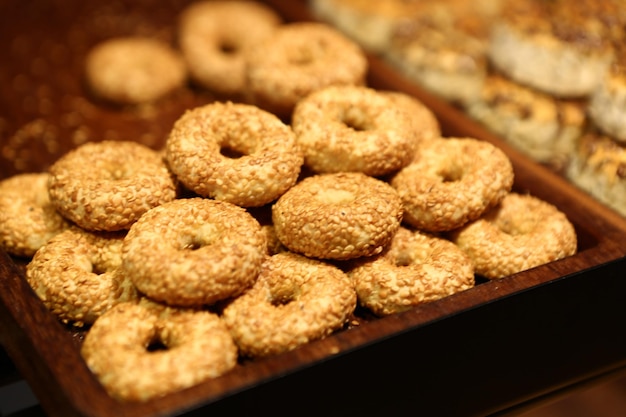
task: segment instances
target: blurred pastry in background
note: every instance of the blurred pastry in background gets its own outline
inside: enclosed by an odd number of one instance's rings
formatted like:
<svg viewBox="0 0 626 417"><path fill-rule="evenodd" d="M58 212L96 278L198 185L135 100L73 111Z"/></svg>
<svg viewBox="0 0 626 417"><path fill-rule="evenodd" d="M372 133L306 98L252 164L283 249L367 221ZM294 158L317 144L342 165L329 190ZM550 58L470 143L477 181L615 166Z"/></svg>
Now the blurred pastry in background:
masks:
<svg viewBox="0 0 626 417"><path fill-rule="evenodd" d="M387 48L391 34L397 22L402 20L412 13L411 11L420 0L388 0L382 1L360 0L309 0L309 5L315 17L320 20L331 24L358 43L367 51L375 53L383 52Z"/></svg>
<svg viewBox="0 0 626 417"><path fill-rule="evenodd" d="M626 49L620 44L616 49L616 58L597 89L593 92L590 98L589 111L589 116L598 128L605 133L624 144L626 144Z"/></svg>
<svg viewBox="0 0 626 417"><path fill-rule="evenodd" d="M388 62L408 78L427 90L451 102L462 103L472 100L480 94L480 89L487 72L487 51L490 29L490 22L496 11L489 9L473 8L469 4L455 0L441 1L424 0L416 3L412 15L397 23L391 35L389 46L383 55Z"/></svg>
<svg viewBox="0 0 626 417"><path fill-rule="evenodd" d="M566 173L567 178L574 184L598 200L626 217L626 145L619 143L612 138L594 129L590 129L582 135L577 144Z"/></svg>
<svg viewBox="0 0 626 417"><path fill-rule="evenodd" d="M281 17L269 6L259 2L251 1L236 0L232 1L202 1L190 4L180 14L178 25L178 36L181 50L188 66L192 78L198 85L221 95L235 95L244 93L246 86L246 64L245 51L254 43L267 36L278 26L283 23Z"/></svg>
<svg viewBox="0 0 626 417"><path fill-rule="evenodd" d="M180 54L171 46L159 40L140 36L127 36L108 39L95 45L89 52L85 60L85 71L88 84L93 94L97 97L112 103L134 105L156 101L184 86L187 80L187 68Z"/></svg>
<svg viewBox="0 0 626 417"><path fill-rule="evenodd" d="M570 154L574 151L576 141L583 131L586 123L586 102L582 100L572 100L560 99L517 83L497 72L491 72L485 80L479 97L468 103L465 109L468 115L480 122L522 153L537 161L545 164L561 172L568 162Z"/></svg>
<svg viewBox="0 0 626 417"><path fill-rule="evenodd" d="M553 95L564 97L576 97L587 96L597 87L613 58L612 42L622 37L626 9L619 0L583 0L574 2L563 0L544 1L540 0L520 0L509 2L503 7L499 17L493 24L488 52L491 62L502 72L515 81Z"/></svg>

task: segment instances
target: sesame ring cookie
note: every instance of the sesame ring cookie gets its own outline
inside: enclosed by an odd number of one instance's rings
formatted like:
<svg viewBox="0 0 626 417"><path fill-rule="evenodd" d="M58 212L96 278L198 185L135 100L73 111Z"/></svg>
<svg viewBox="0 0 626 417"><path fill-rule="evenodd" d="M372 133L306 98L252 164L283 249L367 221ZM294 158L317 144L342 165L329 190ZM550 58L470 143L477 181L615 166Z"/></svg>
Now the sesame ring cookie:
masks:
<svg viewBox="0 0 626 417"><path fill-rule="evenodd" d="M166 307L143 301L139 303L123 303L117 305L98 319L87 334L80 351L88 366L111 396L122 401L144 401L181 390L219 376L234 368L237 363L237 349L223 321L215 314L207 311Z"/></svg>
<svg viewBox="0 0 626 417"><path fill-rule="evenodd" d="M489 208L497 204L512 188L514 176L512 164L506 155L501 150L490 143L471 138L442 138L425 142L421 145L413 162L402 170L391 179L390 183L402 200L404 211L403 221L418 229L430 232L439 232L451 230L479 217Z"/></svg>
<svg viewBox="0 0 626 417"><path fill-rule="evenodd" d="M361 173L335 173L333 174L321 174L305 178L284 194L272 207L272 218L276 235L282 244L290 250L314 258L344 260L379 254L390 241L400 224L402 217L402 204L396 192L389 184Z"/></svg>
<svg viewBox="0 0 626 417"><path fill-rule="evenodd" d="M176 198L177 194L177 185L167 166L158 152L138 143L129 141L104 141L86 143L70 151L57 160L49 169L50 175L48 188L51 203L62 215L84 229L98 231L114 231L127 229L144 213L151 208Z"/></svg>
<svg viewBox="0 0 626 417"><path fill-rule="evenodd" d="M265 356L291 350L310 341L322 338L343 327L356 307L357 299L352 283L345 273L338 268L322 261L312 259L290 252L283 252L270 257L264 262L260 275L252 288L229 304L224 310L222 318L228 326L241 354L252 357Z"/></svg>
<svg viewBox="0 0 626 417"><path fill-rule="evenodd" d="M89 52L86 58L85 70L87 83L96 96L114 103L135 105L155 101L184 86L187 79L187 69L184 61L178 52L165 43L154 39L139 37L121 37L107 40L94 46Z"/></svg>
<svg viewBox="0 0 626 417"><path fill-rule="evenodd" d="M381 255L358 265L347 272L354 283L360 305L364 306L377 315L382 316L405 311L416 305L439 299L470 288L474 286L474 266L472 260L458 247L448 240L423 232L401 227L395 235L388 249Z"/></svg>
<svg viewBox="0 0 626 417"><path fill-rule="evenodd" d="M189 111L176 121L166 143L166 158L172 171L185 186L199 195L229 202L244 207L258 207L274 201L296 182L303 162L303 157L297 146L293 131L276 116L252 105L228 102L215 102Z"/></svg>
<svg viewBox="0 0 626 417"><path fill-rule="evenodd" d="M246 63L245 54L251 43L255 42L271 33L282 21L275 11L263 3L252 1L201 1L187 6L180 16L178 29L180 48L189 68L190 76L201 86L217 93L226 95L243 94L246 88Z"/></svg>
<svg viewBox="0 0 626 417"><path fill-rule="evenodd" d="M531 195L509 193L498 205L478 219L449 234L451 240L470 256L475 265L475 273L489 279L497 279L575 254L577 249L577 236L573 226L562 212L552 205Z"/></svg>
<svg viewBox="0 0 626 417"><path fill-rule="evenodd" d="M398 170L407 165L412 159L421 136L421 131L406 103L400 104L399 99L395 96L362 86L344 86L326 87L316 91L299 101L294 110L291 123L298 143L304 154L304 164L316 173L345 172L360 172L372 176L382 176Z"/></svg>
<svg viewBox="0 0 626 417"><path fill-rule="evenodd" d="M27 266L26 279L47 308L63 322L79 327L93 323L96 319L113 306L121 302L134 300L138 297L135 288L125 275L120 273L122 243L126 232L91 232L75 227L71 227L53 237L37 251Z"/></svg>
<svg viewBox="0 0 626 417"><path fill-rule="evenodd" d="M169 305L185 307L207 305L239 294L254 283L267 252L265 236L258 221L242 208L226 202L195 197L175 200L148 211L129 229L122 248L122 268L140 292L155 300Z"/></svg>
<svg viewBox="0 0 626 417"><path fill-rule="evenodd" d="M579 1L574 3L563 0L551 1L531 0L515 1L503 8L499 19L494 23L487 54L494 66L517 82L532 87L549 94L561 97L578 97L587 96L594 91L613 59L612 42L616 40L626 19L621 3L612 0L598 1Z"/></svg>
<svg viewBox="0 0 626 417"><path fill-rule="evenodd" d="M69 223L59 214L51 203L48 194L48 185L49 173L25 173L15 175L0 181L0 247L12 255L30 257L51 238L69 227Z"/></svg>
<svg viewBox="0 0 626 417"><path fill-rule="evenodd" d="M252 103L273 113L284 119L290 117L296 103L314 91L332 85L364 85L368 64L365 54L360 46L335 29L326 24L313 22L296 22L282 25L269 36L256 43L247 57L247 66L248 92Z"/></svg>

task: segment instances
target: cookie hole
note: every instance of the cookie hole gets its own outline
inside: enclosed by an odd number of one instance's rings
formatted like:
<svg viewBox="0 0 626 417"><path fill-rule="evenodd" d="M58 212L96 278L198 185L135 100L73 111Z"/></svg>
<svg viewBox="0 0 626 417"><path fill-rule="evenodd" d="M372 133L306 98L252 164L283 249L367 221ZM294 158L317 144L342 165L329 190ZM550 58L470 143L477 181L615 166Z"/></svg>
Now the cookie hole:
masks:
<svg viewBox="0 0 626 417"><path fill-rule="evenodd" d="M220 148L220 154L227 158L232 159L238 159L246 155L245 153L231 147L228 147L224 146Z"/></svg>
<svg viewBox="0 0 626 417"><path fill-rule="evenodd" d="M463 177L463 173L461 169L458 169L454 167L450 167L447 169L442 170L439 174L441 178L443 183L450 182L455 182L460 181Z"/></svg>
<svg viewBox="0 0 626 417"><path fill-rule="evenodd" d="M193 241L189 243L183 248L186 250L194 251L199 249L206 245L202 243L203 242Z"/></svg>
<svg viewBox="0 0 626 417"><path fill-rule="evenodd" d="M157 336L155 336L148 344L146 347L146 351L151 353L153 352L166 351L169 349L162 339Z"/></svg>
<svg viewBox="0 0 626 417"><path fill-rule="evenodd" d="M237 53L238 49L237 45L231 42L225 41L219 45L220 52L225 55L233 55Z"/></svg>
<svg viewBox="0 0 626 417"><path fill-rule="evenodd" d="M300 291L298 287L293 285L293 283L284 282L279 285L272 288L271 297L271 304L274 306L281 306L288 305L299 297Z"/></svg>
<svg viewBox="0 0 626 417"><path fill-rule="evenodd" d="M103 266L96 264L92 264L91 271L92 273L97 275L101 275L107 272L105 268Z"/></svg>
<svg viewBox="0 0 626 417"><path fill-rule="evenodd" d="M220 232L218 227L210 223L197 226L194 231L190 231L188 235L182 235L178 246L183 250L194 251L211 245L220 239Z"/></svg>
<svg viewBox="0 0 626 417"><path fill-rule="evenodd" d="M374 130L370 118L359 108L357 107L352 107L347 109L341 116L341 121L344 125L353 130L359 132Z"/></svg>
<svg viewBox="0 0 626 417"><path fill-rule="evenodd" d="M293 301L295 299L292 297L274 297L273 299L272 297L271 304L274 306L280 306L287 305Z"/></svg>
<svg viewBox="0 0 626 417"><path fill-rule="evenodd" d="M395 266L400 267L407 267L413 264L413 260L408 255L404 255L400 254L402 255L396 257L395 260Z"/></svg>

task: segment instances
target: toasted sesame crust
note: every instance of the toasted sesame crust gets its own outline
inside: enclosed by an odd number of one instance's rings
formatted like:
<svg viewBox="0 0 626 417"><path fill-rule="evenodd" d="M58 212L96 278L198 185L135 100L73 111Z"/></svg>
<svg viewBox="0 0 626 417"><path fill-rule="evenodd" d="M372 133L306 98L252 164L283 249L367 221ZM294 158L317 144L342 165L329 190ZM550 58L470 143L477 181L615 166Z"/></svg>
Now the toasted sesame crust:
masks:
<svg viewBox="0 0 626 417"><path fill-rule="evenodd" d="M117 303L137 299L137 293L131 282L120 272L122 242L126 232L88 232L75 226L56 235L37 251L31 261L27 266L26 275L28 282L47 308L63 322L72 324L78 327L91 323Z"/></svg>
<svg viewBox="0 0 626 417"><path fill-rule="evenodd" d="M418 126L413 109L405 102L401 103L399 97L361 86L331 86L320 89L299 101L293 112L292 125L298 144L304 153L306 165L316 173L343 172L360 172L372 176L381 176L399 170L410 162L421 139L428 136L432 128L429 124Z"/></svg>
<svg viewBox="0 0 626 417"><path fill-rule="evenodd" d="M267 250L265 237L258 222L243 209L230 203L201 198L175 200L150 210L133 225L124 240L122 251L122 269L140 291L155 300L176 306L199 306L216 302L237 295L254 283Z"/></svg>
<svg viewBox="0 0 626 417"><path fill-rule="evenodd" d="M121 401L145 401L192 386L208 379L217 377L237 366L237 349L226 327L217 315L206 311L158 307L148 303L142 302L138 304L123 303L116 306L96 321L85 338L81 352L88 366L111 396ZM150 346L155 343L163 344L164 349L149 352Z"/></svg>
<svg viewBox="0 0 626 417"><path fill-rule="evenodd" d="M414 125L414 129L418 132L418 140L416 146L419 146L420 141L425 140L429 140L433 138L438 138L442 136L441 126L437 117L433 111L417 98L408 94L396 91L377 90L382 94L388 96L393 102L393 106L398 106L408 112Z"/></svg>
<svg viewBox="0 0 626 417"><path fill-rule="evenodd" d="M337 30L325 24L310 22L299 22L282 25L268 37L255 44L247 59L248 70L247 74L249 95L253 103L283 118L290 117L296 103L312 92L330 85L364 85L368 64L364 53L360 47Z"/></svg>
<svg viewBox="0 0 626 417"><path fill-rule="evenodd" d="M194 2L185 8L180 16L178 33L181 50L188 66L191 77L201 86L216 93L227 95L243 94L246 89L246 52L251 44L268 35L283 21L273 9L262 3L253 1L212 1Z"/></svg>
<svg viewBox="0 0 626 417"><path fill-rule="evenodd" d="M577 247L577 236L573 226L562 212L552 205L531 195L512 193L506 195L500 204L478 219L451 233L449 238L470 256L475 264L475 270L477 274L489 279L497 279L575 254Z"/></svg>
<svg viewBox="0 0 626 417"><path fill-rule="evenodd" d="M50 202L48 194L49 173L27 173L15 175L0 181L0 247L12 255L30 257L51 238L69 227L69 223L56 210Z"/></svg>
<svg viewBox="0 0 626 417"><path fill-rule="evenodd" d="M166 143L166 158L173 172L184 185L201 196L210 197L245 207L258 207L274 201L296 182L303 162L303 157L296 143L293 131L277 117L253 105L215 102L210 104L187 111L175 124ZM232 158L223 154L222 149L242 156Z"/></svg>
<svg viewBox="0 0 626 417"><path fill-rule="evenodd" d="M364 262L347 272L353 280L360 304L380 316L401 312L423 303L438 299L474 287L474 268L472 260L459 248L449 240L422 232L401 227L395 235L388 250L381 255Z"/></svg>
<svg viewBox="0 0 626 417"><path fill-rule="evenodd" d="M404 209L404 221L418 229L431 232L440 232L455 229L483 214L487 209L497 204L512 188L514 175L510 160L501 150L490 143L471 138L442 138L425 142L418 149L415 160L392 178L390 183L397 191L402 201Z"/></svg>
<svg viewBox="0 0 626 417"><path fill-rule="evenodd" d="M49 192L51 203L62 215L84 229L98 231L109 231L126 230L144 213L151 208L176 198L177 188L173 177L158 152L136 142L124 141L88 142L67 153L57 160L50 168Z"/></svg>
<svg viewBox="0 0 626 417"><path fill-rule="evenodd" d="M351 281L339 268L318 260L314 260L289 252L282 252L266 259L258 279L252 288L227 306L224 311L223 316L242 355L255 357L271 355L290 350L310 341L324 337L343 326L356 307L357 298Z"/></svg>
<svg viewBox="0 0 626 417"><path fill-rule="evenodd" d="M100 98L116 103L133 105L155 101L183 86L187 78L187 71L184 61L175 50L166 44L154 39L138 37L122 37L107 40L95 46L86 57L86 75L87 81L93 93Z"/></svg>
<svg viewBox="0 0 626 417"><path fill-rule="evenodd" d="M283 245L295 252L316 258L329 259L350 259L380 253L389 242L398 228L402 218L402 204L395 190L386 183L361 173L336 173L334 174L322 174L306 178L294 186L275 203L272 209L272 216L276 235Z"/></svg>

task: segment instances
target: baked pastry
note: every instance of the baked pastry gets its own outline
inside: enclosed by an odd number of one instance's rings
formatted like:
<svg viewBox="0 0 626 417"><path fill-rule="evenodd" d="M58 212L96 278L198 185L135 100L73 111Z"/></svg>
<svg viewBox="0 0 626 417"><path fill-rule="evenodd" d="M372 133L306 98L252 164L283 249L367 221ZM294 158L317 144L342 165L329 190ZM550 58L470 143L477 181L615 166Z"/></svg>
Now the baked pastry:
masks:
<svg viewBox="0 0 626 417"><path fill-rule="evenodd" d="M566 165L570 154L574 151L575 142L582 133L586 120L586 101L561 99L520 84L497 72L491 72L485 80L479 96L464 107L467 113L520 151L536 161L546 164L558 171Z"/></svg>
<svg viewBox="0 0 626 417"><path fill-rule="evenodd" d="M375 1L367 0L310 0L309 5L315 17L334 26L361 45L366 50L376 53L384 51L388 46L390 37L395 25L409 14L415 2L398 0Z"/></svg>
<svg viewBox="0 0 626 417"><path fill-rule="evenodd" d="M600 84L590 97L589 112L589 116L598 128L605 133L624 144L626 144L626 51L623 46L616 49L616 56L615 60L605 75Z"/></svg>
<svg viewBox="0 0 626 417"><path fill-rule="evenodd" d="M500 16L493 25L488 53L493 64L501 71L514 80L553 95L571 97L588 95L596 88L613 58L612 42L622 36L622 27L626 10L618 0L585 0L573 2L562 0L547 1L535 0L521 0L512 2L502 9Z"/></svg>
<svg viewBox="0 0 626 417"><path fill-rule="evenodd" d="M574 184L602 203L626 217L626 145L621 144L610 137L596 130L590 129L579 139L566 173L567 178Z"/></svg>
<svg viewBox="0 0 626 417"><path fill-rule="evenodd" d="M430 1L421 1L410 17L395 25L390 38L389 46L383 55L385 59L407 77L426 89L449 101L464 103L478 95L487 71L487 50L491 15L470 8L458 1L450 0L444 2Z"/></svg>

